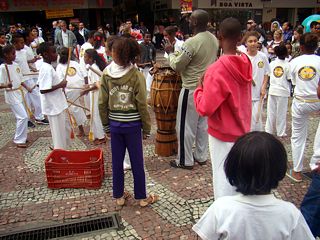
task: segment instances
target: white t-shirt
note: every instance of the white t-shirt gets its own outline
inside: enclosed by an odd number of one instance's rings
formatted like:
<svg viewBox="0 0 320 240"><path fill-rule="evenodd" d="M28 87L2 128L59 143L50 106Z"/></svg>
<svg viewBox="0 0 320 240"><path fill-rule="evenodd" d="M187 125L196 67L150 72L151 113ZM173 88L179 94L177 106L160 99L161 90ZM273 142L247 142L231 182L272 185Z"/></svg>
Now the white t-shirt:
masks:
<svg viewBox="0 0 320 240"><path fill-rule="evenodd" d="M181 49L184 42L185 41L180 40L176 38L175 37L174 52L180 52L183 50ZM168 55L165 51L164 58L168 58Z"/></svg>
<svg viewBox="0 0 320 240"><path fill-rule="evenodd" d="M264 77L265 75L269 75L270 71L269 61L268 60L267 56L263 53L259 51L258 51L256 55L254 56L250 56L247 52L247 55L251 61L252 65L252 76L255 83L255 86L252 85L252 101L256 101L260 100L260 94L263 83Z"/></svg>
<svg viewBox="0 0 320 240"><path fill-rule="evenodd" d="M84 59L84 55L86 50L89 49L93 49L92 43L91 45L89 42L85 42L81 47L80 49L79 60L81 68L83 68L83 70L86 70L86 64L85 65ZM86 71L86 75L84 76L87 76L87 71Z"/></svg>
<svg viewBox="0 0 320 240"><path fill-rule="evenodd" d="M22 72L20 67L16 63L12 63L14 64L7 65L10 77L10 81L9 80L8 74L6 70L5 64L1 64L0 67L0 84L7 84L11 81L12 85L12 89L16 89L18 90L11 91L10 89L6 89L5 92L5 102L8 104L13 105L18 104L23 102L22 98L21 91L17 89L21 86L22 76Z"/></svg>
<svg viewBox="0 0 320 240"><path fill-rule="evenodd" d="M290 65L288 61L286 60L282 60L278 58L275 59L275 60L270 63L270 70L271 68L270 76L270 80L269 95L279 96L284 97L289 97L290 95L290 85L288 81L291 77Z"/></svg>
<svg viewBox="0 0 320 240"><path fill-rule="evenodd" d="M16 50L16 58L14 62L18 64L20 66L23 75L27 74L31 74L31 72L27 61L27 51L24 49L20 49L22 50ZM30 76L23 76L22 82L28 80L32 78L32 76L28 75Z"/></svg>
<svg viewBox="0 0 320 240"><path fill-rule="evenodd" d="M42 111L43 114L51 116L60 114L63 111L68 107L67 101L62 89L60 88L48 93L42 94L40 94L41 103ZM43 62L39 72L39 90L49 90L55 85L59 84L62 81L60 81L56 72L53 67L49 64L45 62Z"/></svg>
<svg viewBox="0 0 320 240"><path fill-rule="evenodd" d="M61 30L62 36L63 46L66 47L68 47L68 34L66 32L62 31Z"/></svg>
<svg viewBox="0 0 320 240"><path fill-rule="evenodd" d="M291 203L277 199L271 194L267 195L253 195L249 196L239 195L222 197L216 200L207 210L198 222L193 226L193 230L203 239L208 240L221 239L244 240L255 240L259 239L278 240L290 239L291 240L308 240L314 238L305 220L299 210Z"/></svg>
<svg viewBox="0 0 320 240"><path fill-rule="evenodd" d="M314 54L309 55L305 54L300 56L293 59L290 63L291 70L292 80L293 85L296 85L294 91L295 95L302 97L309 98L313 98L318 99L317 94L317 88L320 76L320 57Z"/></svg>
<svg viewBox="0 0 320 240"><path fill-rule="evenodd" d="M84 73L82 69L78 63L74 61L70 61L70 64L68 69L67 80L66 78L67 82L66 92L70 91L67 89L70 88L78 88L83 87L84 83L84 80L86 73ZM56 71L58 75L59 81L63 81L63 80L65 76L67 64L63 64L59 63L57 66Z"/></svg>
<svg viewBox="0 0 320 240"><path fill-rule="evenodd" d="M100 57L107 63L107 55L105 49L106 48L102 46L101 45L99 49L96 49L97 52Z"/></svg>
<svg viewBox="0 0 320 240"><path fill-rule="evenodd" d="M99 76L94 72L90 69L88 71L88 82L89 84L93 84L101 80L100 79L101 77ZM102 73L98 66L94 63L95 64L91 65L91 69L92 68L102 76Z"/></svg>

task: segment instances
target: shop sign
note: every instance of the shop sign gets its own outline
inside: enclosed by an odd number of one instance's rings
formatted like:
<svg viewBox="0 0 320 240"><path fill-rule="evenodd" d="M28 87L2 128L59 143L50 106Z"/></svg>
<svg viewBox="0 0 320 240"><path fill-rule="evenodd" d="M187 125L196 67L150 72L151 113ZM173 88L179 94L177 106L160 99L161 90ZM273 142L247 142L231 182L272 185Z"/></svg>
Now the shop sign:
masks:
<svg viewBox="0 0 320 240"><path fill-rule="evenodd" d="M209 0L207 1L199 1L198 7L201 8L224 8L240 9L259 9L263 8L263 2L262 4L261 0Z"/></svg>
<svg viewBox="0 0 320 240"><path fill-rule="evenodd" d="M47 20L48 19L61 18L74 17L74 14L73 9L61 9L57 10L47 10L45 11L46 15Z"/></svg>
<svg viewBox="0 0 320 240"><path fill-rule="evenodd" d="M182 14L187 13L191 13L192 11L192 0L180 0L181 12Z"/></svg>

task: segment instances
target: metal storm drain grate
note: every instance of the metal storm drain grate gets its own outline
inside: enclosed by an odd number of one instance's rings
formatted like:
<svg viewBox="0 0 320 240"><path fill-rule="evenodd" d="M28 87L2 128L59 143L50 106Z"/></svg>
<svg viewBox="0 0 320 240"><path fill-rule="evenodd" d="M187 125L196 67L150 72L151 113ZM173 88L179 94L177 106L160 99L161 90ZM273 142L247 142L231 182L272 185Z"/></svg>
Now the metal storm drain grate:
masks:
<svg viewBox="0 0 320 240"><path fill-rule="evenodd" d="M99 230L106 229L110 230L113 229L118 229L120 226L120 216L116 213L109 216L101 218L92 218L88 220L83 221L72 222L54 225L42 228L36 228L28 229L24 231L20 231L12 232L9 234L4 235L0 235L0 240L42 240L62 237Z"/></svg>

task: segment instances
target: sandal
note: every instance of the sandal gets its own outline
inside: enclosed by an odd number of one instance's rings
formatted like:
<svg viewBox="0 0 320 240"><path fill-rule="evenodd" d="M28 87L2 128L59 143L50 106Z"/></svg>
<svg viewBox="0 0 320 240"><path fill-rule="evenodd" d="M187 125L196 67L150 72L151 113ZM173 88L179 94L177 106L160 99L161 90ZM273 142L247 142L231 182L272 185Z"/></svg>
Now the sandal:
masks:
<svg viewBox="0 0 320 240"><path fill-rule="evenodd" d="M27 144L25 143L19 143L15 145L17 146L15 147L20 148L27 148Z"/></svg>
<svg viewBox="0 0 320 240"><path fill-rule="evenodd" d="M159 200L159 196L157 195L150 194L146 199L140 200L140 205L141 207L145 207L158 201Z"/></svg>
<svg viewBox="0 0 320 240"><path fill-rule="evenodd" d="M299 172L294 172L293 169L290 169L289 172L286 173L286 176L290 178L292 180L297 183L302 182L302 175L301 178L297 178L293 176L293 173L297 173Z"/></svg>
<svg viewBox="0 0 320 240"><path fill-rule="evenodd" d="M125 191L124 192L124 193L122 197L120 198L118 198L117 197L116 202L118 206L122 206L125 205L126 200L130 198L131 196L129 192Z"/></svg>
<svg viewBox="0 0 320 240"><path fill-rule="evenodd" d="M106 138L101 138L103 139L95 139L93 143L95 144L93 145L98 145L106 143Z"/></svg>

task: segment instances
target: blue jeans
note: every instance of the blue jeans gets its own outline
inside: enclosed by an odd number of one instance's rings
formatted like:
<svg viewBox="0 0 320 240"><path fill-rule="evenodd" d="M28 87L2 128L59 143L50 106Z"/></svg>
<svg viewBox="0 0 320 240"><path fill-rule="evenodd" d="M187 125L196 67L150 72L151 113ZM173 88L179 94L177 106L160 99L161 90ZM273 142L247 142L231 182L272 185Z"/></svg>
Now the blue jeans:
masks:
<svg viewBox="0 0 320 240"><path fill-rule="evenodd" d="M301 205L301 211L312 232L315 237L320 236L320 174L318 173L314 173L313 176L312 181L306 194Z"/></svg>

